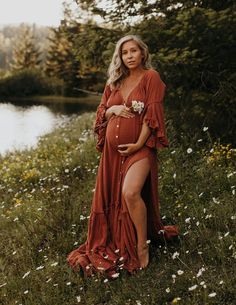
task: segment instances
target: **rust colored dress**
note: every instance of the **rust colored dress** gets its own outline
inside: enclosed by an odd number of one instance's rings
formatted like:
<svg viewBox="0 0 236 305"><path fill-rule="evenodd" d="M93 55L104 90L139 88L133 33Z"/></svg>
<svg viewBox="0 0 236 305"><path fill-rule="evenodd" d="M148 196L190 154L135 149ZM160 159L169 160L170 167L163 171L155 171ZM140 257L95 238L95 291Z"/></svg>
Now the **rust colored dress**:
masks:
<svg viewBox="0 0 236 305"><path fill-rule="evenodd" d="M131 106L133 100L144 102L145 107L141 113L135 112L134 118L125 118L113 115L107 123L105 116L106 109L114 105L120 105L124 103L119 86L111 91L109 85L105 86L101 102L97 109L94 132L98 135L96 148L102 152L98 172L89 221L87 241L69 254L67 260L75 272L81 266L86 276L99 271L109 277L116 277L120 269L125 269L131 272L140 268L137 252L137 239L135 227L131 219L124 199L122 195L122 185L126 174L131 165L143 158L148 158L151 170L146 180L141 193L147 208L148 238L153 242L164 240L168 241L179 235L178 226L164 226L161 221L159 207L157 186L158 182L158 170L157 151L169 145L166 133L164 120L163 99L166 87L156 70L148 69L139 82L129 95L126 102L126 106ZM144 120L151 129L151 134L141 149L126 157L120 155L116 148L120 144L132 143L137 142Z"/></svg>

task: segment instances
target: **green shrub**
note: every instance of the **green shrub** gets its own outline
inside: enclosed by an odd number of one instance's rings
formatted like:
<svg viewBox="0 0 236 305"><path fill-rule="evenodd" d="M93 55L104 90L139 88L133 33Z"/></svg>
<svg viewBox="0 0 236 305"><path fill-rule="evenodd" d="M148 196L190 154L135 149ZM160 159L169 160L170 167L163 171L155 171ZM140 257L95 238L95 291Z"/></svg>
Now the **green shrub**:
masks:
<svg viewBox="0 0 236 305"><path fill-rule="evenodd" d="M56 95L63 95L64 85L62 81L56 78L48 77L44 76L43 73L38 70L26 69L28 70L23 70L5 78L0 80L0 96L3 97L14 97L12 96L23 97L37 95L51 95L49 94Z"/></svg>

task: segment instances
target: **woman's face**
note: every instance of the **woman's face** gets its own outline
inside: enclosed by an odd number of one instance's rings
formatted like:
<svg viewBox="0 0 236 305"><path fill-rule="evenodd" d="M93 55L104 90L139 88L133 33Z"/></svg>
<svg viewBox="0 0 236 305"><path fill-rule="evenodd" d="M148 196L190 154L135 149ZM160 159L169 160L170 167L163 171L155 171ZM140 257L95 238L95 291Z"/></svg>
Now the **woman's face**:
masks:
<svg viewBox="0 0 236 305"><path fill-rule="evenodd" d="M142 60L143 56L141 50L138 45L134 40L131 40L124 43L123 44L121 50L121 55L124 65L129 69L135 69L141 66L142 64Z"/></svg>

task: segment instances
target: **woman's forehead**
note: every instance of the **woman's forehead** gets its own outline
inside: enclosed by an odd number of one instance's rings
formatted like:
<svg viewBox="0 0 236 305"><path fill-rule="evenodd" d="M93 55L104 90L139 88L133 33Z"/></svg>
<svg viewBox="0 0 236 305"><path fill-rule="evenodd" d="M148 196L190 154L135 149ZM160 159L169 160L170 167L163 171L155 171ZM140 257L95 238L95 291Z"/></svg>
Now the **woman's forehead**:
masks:
<svg viewBox="0 0 236 305"><path fill-rule="evenodd" d="M134 47L138 47L138 44L133 40L129 40L131 41L124 42L122 46L122 50L129 49Z"/></svg>

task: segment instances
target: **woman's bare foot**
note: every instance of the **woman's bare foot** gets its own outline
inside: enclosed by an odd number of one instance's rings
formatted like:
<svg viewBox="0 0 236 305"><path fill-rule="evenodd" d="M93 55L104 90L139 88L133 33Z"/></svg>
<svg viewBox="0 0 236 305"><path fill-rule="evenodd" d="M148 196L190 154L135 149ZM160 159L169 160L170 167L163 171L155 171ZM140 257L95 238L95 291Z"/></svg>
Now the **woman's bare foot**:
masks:
<svg viewBox="0 0 236 305"><path fill-rule="evenodd" d="M143 244L139 246L138 247L138 256L140 264L140 268L144 268L147 267L147 266L149 262L149 245L147 244Z"/></svg>

